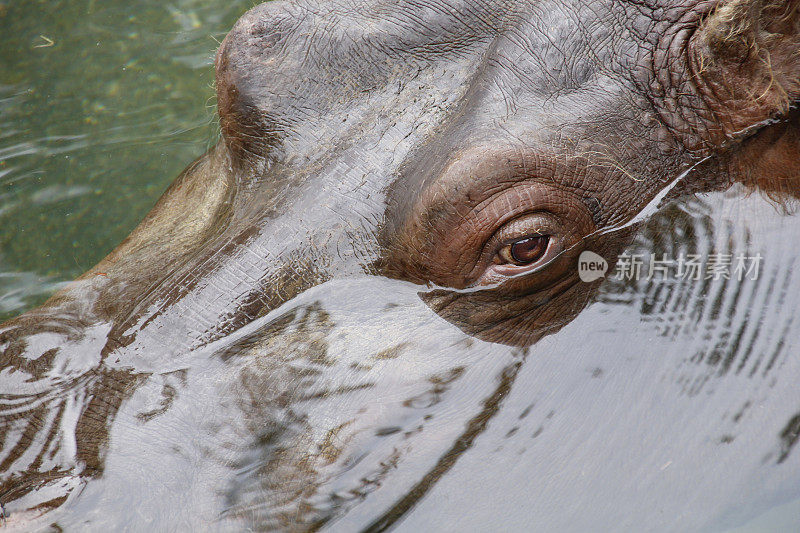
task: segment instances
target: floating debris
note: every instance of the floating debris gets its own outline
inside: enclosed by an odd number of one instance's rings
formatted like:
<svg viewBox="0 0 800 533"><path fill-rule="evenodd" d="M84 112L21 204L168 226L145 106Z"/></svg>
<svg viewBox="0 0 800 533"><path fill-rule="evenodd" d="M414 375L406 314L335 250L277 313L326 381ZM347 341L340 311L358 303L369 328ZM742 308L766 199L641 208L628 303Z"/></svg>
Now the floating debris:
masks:
<svg viewBox="0 0 800 533"><path fill-rule="evenodd" d="M34 45L33 48L42 48L51 47L55 45L55 42L51 39L44 35L40 35L39 37L45 42L41 44Z"/></svg>

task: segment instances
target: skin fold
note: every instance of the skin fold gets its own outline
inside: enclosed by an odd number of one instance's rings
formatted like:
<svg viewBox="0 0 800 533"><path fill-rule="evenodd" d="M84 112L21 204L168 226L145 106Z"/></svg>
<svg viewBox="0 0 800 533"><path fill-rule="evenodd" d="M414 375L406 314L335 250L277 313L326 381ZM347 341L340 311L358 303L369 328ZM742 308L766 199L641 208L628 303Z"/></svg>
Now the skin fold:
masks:
<svg viewBox="0 0 800 533"><path fill-rule="evenodd" d="M23 520L44 524L106 471L110 436L122 413L153 386L153 397L176 398L193 378L184 374L197 354L225 345L214 361L234 361L235 372L219 381L251 407L231 410L242 415L241 433L257 420L276 420L274 439L296 444L280 447L266 463L256 495L270 499L276 512L268 517L230 513L234 529L252 519L258 528L316 529L357 504L303 514L293 507L340 456L322 445L311 458L313 419L276 418L275 409L311 401L302 379L336 366L310 357L333 320L310 300L284 323L266 320L317 287L367 276L410 286L424 309L397 328L423 337L428 323L479 346L501 344L519 353L578 318L603 281L584 283L578 279L577 256L589 249L613 263L635 234L640 214L669 200L742 184L788 206L800 192L800 117L794 108L800 96L800 3L796 0L472 0L330 1L282 0L259 5L243 16L221 44L215 60L221 141L183 171L135 231L101 262L40 307L0 326L0 388L6 401L0 413L0 502ZM522 360L509 360L495 390L451 442L472 443L507 393ZM497 260L503 247L532 234L549 237L546 255L534 264L516 265ZM417 503L409 496L395 499L383 519L365 524L380 530ZM445 390L462 375L451 368L424 386ZM422 493L452 466L445 459L414 490ZM138 421L168 420L172 399ZM370 427L375 401L365 405L354 427Z"/></svg>

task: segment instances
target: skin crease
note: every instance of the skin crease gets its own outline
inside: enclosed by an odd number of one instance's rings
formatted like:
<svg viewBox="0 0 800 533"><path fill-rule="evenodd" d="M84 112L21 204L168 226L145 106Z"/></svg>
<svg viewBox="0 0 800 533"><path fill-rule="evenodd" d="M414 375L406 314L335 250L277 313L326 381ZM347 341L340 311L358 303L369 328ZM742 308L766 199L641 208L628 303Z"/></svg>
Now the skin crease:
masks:
<svg viewBox="0 0 800 533"><path fill-rule="evenodd" d="M580 283L575 266L580 251L591 250L613 261L629 242L635 228L628 223L679 175L686 173L667 198L727 188L737 181L786 203L798 195L800 120L792 108L800 96L800 1L744 0L607 0L324 2L296 1L261 4L242 17L221 45L215 62L222 141L183 172L137 229L104 260L41 307L0 326L0 366L43 381L57 368L89 397L72 429L49 430L41 422L62 404L44 403L21 413L0 414L0 503L9 504L55 479L98 479L104 470L104 448L117 413L155 367L227 336L324 281L368 274L420 283L420 297L440 316L470 336L490 342L527 347L576 318L601 282ZM497 260L501 246L541 233L550 237L544 258L530 265L509 265ZM38 461L19 461L26 451L37 457L67 433L75 435L75 452L44 473ZM70 490L31 506L34 515L57 509ZM92 354L92 371L81 368L71 349ZM73 378L88 371L92 379Z"/></svg>

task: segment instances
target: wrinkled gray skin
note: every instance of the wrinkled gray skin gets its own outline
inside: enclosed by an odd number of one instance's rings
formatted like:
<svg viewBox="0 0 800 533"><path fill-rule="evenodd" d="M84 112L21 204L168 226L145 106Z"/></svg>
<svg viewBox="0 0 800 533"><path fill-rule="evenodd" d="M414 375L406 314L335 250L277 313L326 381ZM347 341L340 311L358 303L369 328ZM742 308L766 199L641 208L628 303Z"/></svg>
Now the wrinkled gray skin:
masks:
<svg viewBox="0 0 800 533"><path fill-rule="evenodd" d="M293 1L259 5L241 18L220 47L216 63L222 141L185 171L136 230L106 259L47 304L0 327L0 495L10 527L149 528L386 528L400 524L459 529L492 520L502 529L505 513L476 501L437 524L435 514L411 514L480 436L507 396L552 392L570 410L570 360L525 359L530 346L577 318L600 283L579 283L574 260L586 248L613 259L630 240L637 214L667 198L726 188L737 181L784 199L796 194L797 121L790 107L799 98L798 2L745 0L422 0ZM716 399L672 398L664 381L646 373L597 391L597 397L640 408L579 415L558 423L529 471L537 489L520 489L511 528L685 530L743 522L779 502L800 472L794 445L800 425L792 416L800 367L790 365L754 393L762 410L739 428L734 452L711 449L704 429L750 407L736 378L718 385ZM539 268L505 271L494 260L500 227L533 213L560 250ZM539 390L514 391L513 382L527 366L539 364ZM558 451L575 448L576 426L588 432L586 449L565 462ZM374 294L387 295L393 305L378 308Z"/></svg>

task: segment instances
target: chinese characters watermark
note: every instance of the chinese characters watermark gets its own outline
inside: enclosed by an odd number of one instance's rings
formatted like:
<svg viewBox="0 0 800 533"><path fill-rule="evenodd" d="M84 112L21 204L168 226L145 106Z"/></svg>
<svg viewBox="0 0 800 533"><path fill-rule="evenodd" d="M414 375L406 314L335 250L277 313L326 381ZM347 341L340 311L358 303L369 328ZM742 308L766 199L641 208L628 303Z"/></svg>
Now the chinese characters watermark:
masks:
<svg viewBox="0 0 800 533"><path fill-rule="evenodd" d="M675 258L668 258L665 253L658 257L654 254L623 254L619 256L614 274L616 279L639 280L667 279L686 280L707 280L734 279L740 281L746 279L757 280L759 275L763 258L760 253L752 256L743 253L735 254L713 253L705 257L699 254L681 254Z"/></svg>
<svg viewBox="0 0 800 533"><path fill-rule="evenodd" d="M746 279L757 280L760 273L763 256L759 253L753 256L743 253L735 254L713 253L707 256L699 254L681 254L675 258L670 258L665 254L622 254L618 258L613 276L618 280L647 280L662 279L685 280L742 280ZM582 253L578 261L578 272L581 280L588 283L604 277L608 269L608 263L600 255L587 251Z"/></svg>

